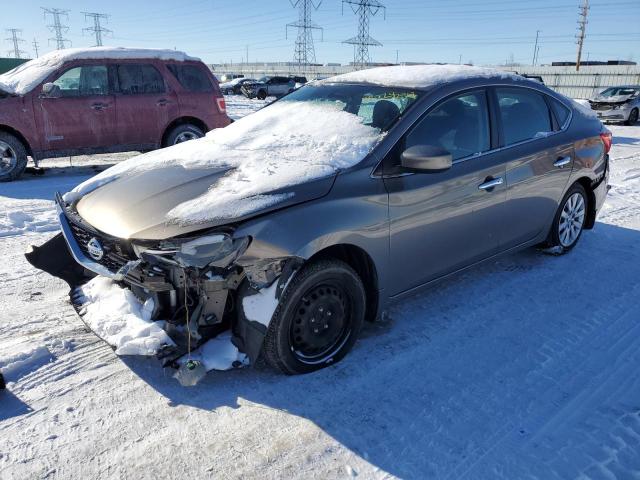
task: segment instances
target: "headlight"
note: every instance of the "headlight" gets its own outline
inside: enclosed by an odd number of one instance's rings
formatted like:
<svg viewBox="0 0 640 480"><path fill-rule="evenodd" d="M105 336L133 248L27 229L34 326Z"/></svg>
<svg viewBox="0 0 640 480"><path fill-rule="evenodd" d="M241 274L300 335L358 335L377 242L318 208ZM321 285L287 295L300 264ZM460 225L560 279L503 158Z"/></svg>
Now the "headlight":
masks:
<svg viewBox="0 0 640 480"><path fill-rule="evenodd" d="M138 257L151 256L161 260L179 264L184 267L196 267L201 268L211 264L217 266L224 267L228 265L246 250L250 240L247 236L236 240L226 233L218 233L195 238L173 239L162 241L154 246L145 245L133 243L133 248Z"/></svg>

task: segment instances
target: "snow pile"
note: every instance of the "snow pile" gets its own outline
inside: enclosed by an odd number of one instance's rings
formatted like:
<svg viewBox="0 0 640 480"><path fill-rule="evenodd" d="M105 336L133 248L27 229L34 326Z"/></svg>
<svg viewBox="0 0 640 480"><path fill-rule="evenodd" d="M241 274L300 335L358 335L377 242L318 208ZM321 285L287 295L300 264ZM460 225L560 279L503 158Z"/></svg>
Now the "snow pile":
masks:
<svg viewBox="0 0 640 480"><path fill-rule="evenodd" d="M155 355L164 345L175 345L162 328L162 323L149 320L154 306L150 299L143 304L130 290L122 288L107 278L97 277L78 289L83 296L84 307L83 319L94 332L108 343L116 348L116 355L143 355L148 356Z"/></svg>
<svg viewBox="0 0 640 480"><path fill-rule="evenodd" d="M180 365L184 365L190 360L201 362L207 371L214 370L227 370L250 364L247 356L239 351L235 345L231 342L231 332L227 331L209 340L191 353L191 355L186 355L180 358L178 362Z"/></svg>
<svg viewBox="0 0 640 480"><path fill-rule="evenodd" d="M54 358L49 349L45 345L20 343L15 345L3 345L3 352L0 358L0 370L7 379L12 381L28 372L35 371L43 365L52 361Z"/></svg>
<svg viewBox="0 0 640 480"><path fill-rule="evenodd" d="M462 65L412 65L408 66L398 66L380 67L356 71L328 78L318 83L366 83L387 86L391 86L407 88L424 88L438 84L471 78L493 78L525 80L522 76L511 73L494 69Z"/></svg>
<svg viewBox="0 0 640 480"><path fill-rule="evenodd" d="M117 177L178 165L184 168L229 169L203 195L176 206L167 213L167 221L183 224L203 223L215 219L231 219L250 213L288 198L291 194L287 192L270 193L288 187L331 175L360 162L383 136L379 129L364 125L360 117L337 109L333 106L302 102L282 101L269 106L226 127L209 132L206 137L135 157L110 168L76 187L73 191L84 195Z"/></svg>
<svg viewBox="0 0 640 480"><path fill-rule="evenodd" d="M188 56L183 52L171 50L115 47L94 47L90 48L76 48L53 51L23 64L0 76L0 89L16 95L24 95L41 83L52 73L66 62L81 59L121 59L150 58L180 61L192 60L199 61L198 58Z"/></svg>
<svg viewBox="0 0 640 480"><path fill-rule="evenodd" d="M24 212L17 209L13 211L11 206L4 212L0 213L0 237L20 235L29 232L46 232L59 230L59 225L55 211L50 208L49 201L47 205L40 208L37 217L30 213ZM13 204L18 202L9 202Z"/></svg>

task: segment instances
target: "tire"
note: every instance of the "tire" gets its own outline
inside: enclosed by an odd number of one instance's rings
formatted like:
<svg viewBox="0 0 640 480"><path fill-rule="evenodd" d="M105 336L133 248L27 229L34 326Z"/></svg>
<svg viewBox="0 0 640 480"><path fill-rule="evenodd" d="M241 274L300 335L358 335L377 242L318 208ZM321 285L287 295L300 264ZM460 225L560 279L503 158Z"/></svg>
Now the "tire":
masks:
<svg viewBox="0 0 640 480"><path fill-rule="evenodd" d="M260 100L265 100L267 97L267 92L264 90L259 90L256 97Z"/></svg>
<svg viewBox="0 0 640 480"><path fill-rule="evenodd" d="M183 124L175 127L171 130L167 136L163 146L164 147L175 145L186 141L204 137L204 132L198 127L192 124Z"/></svg>
<svg viewBox="0 0 640 480"><path fill-rule="evenodd" d="M287 374L304 374L326 367L342 359L355 344L364 320L366 304L366 295L361 279L353 269L345 263L337 260L321 260L307 265L297 272L284 292L269 325L264 344L263 355L269 365Z"/></svg>
<svg viewBox="0 0 640 480"><path fill-rule="evenodd" d="M16 180L21 176L25 169L28 161L26 148L20 140L14 136L4 132L0 132L0 182L6 182Z"/></svg>
<svg viewBox="0 0 640 480"><path fill-rule="evenodd" d="M625 125L631 126L637 123L639 115L639 111L638 108L634 108L630 113L628 120L624 121Z"/></svg>
<svg viewBox="0 0 640 480"><path fill-rule="evenodd" d="M556 249L560 254L565 253L573 249L578 242L584 229L587 217L589 202L587 194L583 186L576 182L567 192L563 198L557 211L553 222L547 243L547 245ZM574 218L576 223L571 223ZM573 224L573 228L569 227Z"/></svg>

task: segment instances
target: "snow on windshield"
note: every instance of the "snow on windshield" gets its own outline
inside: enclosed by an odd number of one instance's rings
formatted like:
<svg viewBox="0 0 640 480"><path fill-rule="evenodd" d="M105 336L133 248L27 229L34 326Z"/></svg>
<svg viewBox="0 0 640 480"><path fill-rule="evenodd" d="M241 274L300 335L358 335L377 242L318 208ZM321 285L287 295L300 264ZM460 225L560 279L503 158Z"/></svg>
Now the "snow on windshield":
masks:
<svg viewBox="0 0 640 480"><path fill-rule="evenodd" d="M185 168L231 168L228 172L209 188L205 194L177 206L168 213L167 221L183 224L196 224L219 219L234 219L288 198L291 194L285 191L274 195L271 192L327 176L359 163L384 135L378 128L364 125L359 116L337 109L330 105L311 102L277 102L224 128L212 131L203 138L135 157L110 168L75 188L73 197L81 196L118 177L179 164Z"/></svg>
<svg viewBox="0 0 640 480"><path fill-rule="evenodd" d="M12 94L23 95L30 91L42 82L54 71L68 61L79 59L101 59L105 58L113 59L151 58L180 61L195 60L199 58L191 57L180 51L155 49L116 48L110 47L94 47L92 48L81 48L58 50L48 53L21 65L0 76L0 89Z"/></svg>

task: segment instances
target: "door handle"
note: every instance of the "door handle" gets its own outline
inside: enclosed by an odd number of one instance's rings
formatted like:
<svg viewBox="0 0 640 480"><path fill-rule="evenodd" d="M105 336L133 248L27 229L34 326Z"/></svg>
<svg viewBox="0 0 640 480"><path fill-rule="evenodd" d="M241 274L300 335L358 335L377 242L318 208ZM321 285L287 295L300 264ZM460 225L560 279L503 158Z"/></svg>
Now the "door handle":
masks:
<svg viewBox="0 0 640 480"><path fill-rule="evenodd" d="M90 108L95 109L93 110L99 111L104 109L108 107L110 105L103 103L93 103Z"/></svg>
<svg viewBox="0 0 640 480"><path fill-rule="evenodd" d="M167 100L165 99L161 99L156 102L157 106L165 106L169 103L171 103Z"/></svg>
<svg viewBox="0 0 640 480"><path fill-rule="evenodd" d="M485 182L477 187L481 190L490 191L495 187L499 185L503 184L504 181L502 177L497 177L499 178L492 179Z"/></svg>
<svg viewBox="0 0 640 480"><path fill-rule="evenodd" d="M557 160L554 162L554 166L558 168L562 168L567 165L571 163L571 157L567 156L566 157L562 157Z"/></svg>

